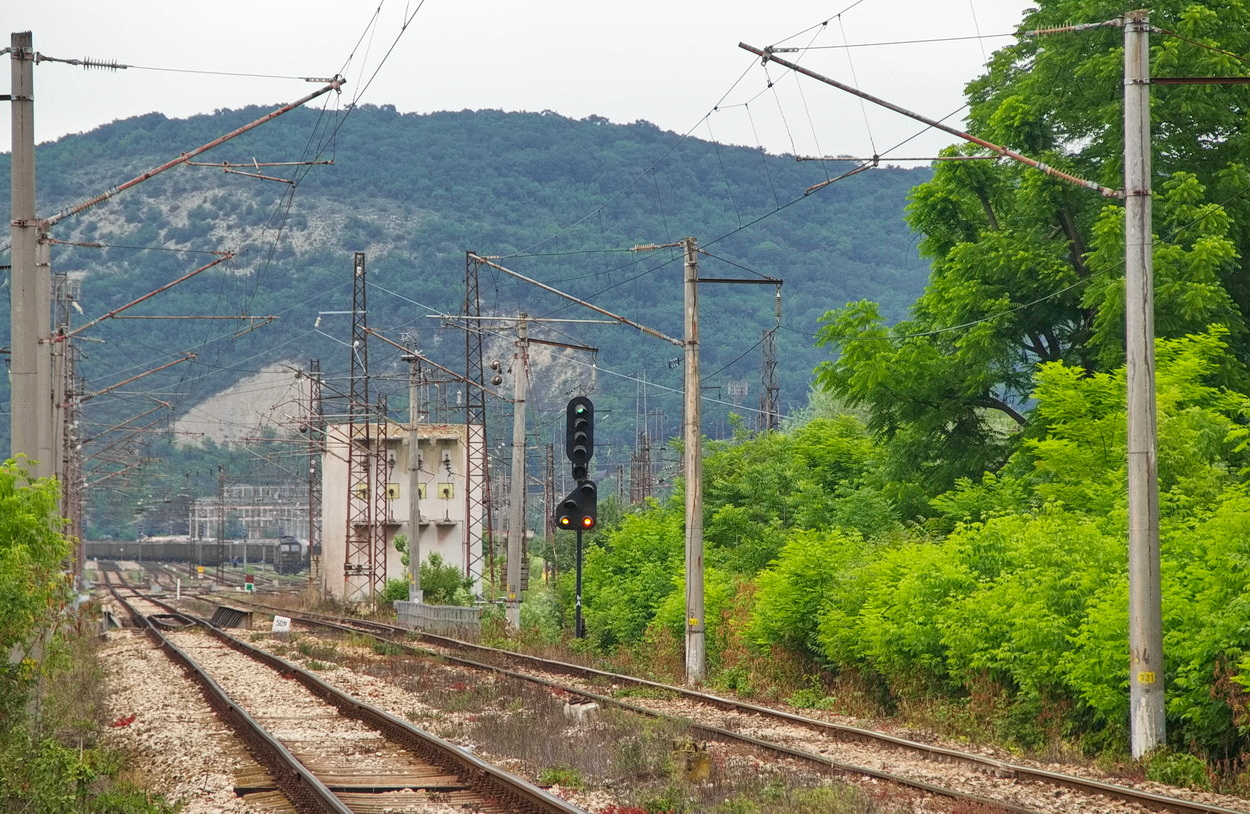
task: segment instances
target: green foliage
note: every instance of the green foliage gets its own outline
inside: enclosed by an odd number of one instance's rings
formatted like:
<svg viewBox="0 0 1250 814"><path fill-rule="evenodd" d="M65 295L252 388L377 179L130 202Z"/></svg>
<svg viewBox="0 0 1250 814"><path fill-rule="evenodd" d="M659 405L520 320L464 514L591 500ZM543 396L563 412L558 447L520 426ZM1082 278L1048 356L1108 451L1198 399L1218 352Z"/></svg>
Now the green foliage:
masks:
<svg viewBox="0 0 1250 814"><path fill-rule="evenodd" d="M473 581L464 575L460 569L453 564L445 562L438 552L431 552L421 564L421 584L423 599L426 604L444 605L472 605L472 595ZM408 594L405 587L405 599Z"/></svg>
<svg viewBox="0 0 1250 814"><path fill-rule="evenodd" d="M638 641L654 617L662 601L677 588L674 576L682 571L684 559L683 518L680 507L657 508L625 517L619 529L607 536L603 547L590 548L586 553L584 565L583 602L587 631L601 646L608 647L621 643Z"/></svg>
<svg viewBox="0 0 1250 814"><path fill-rule="evenodd" d="M394 548L401 553L401 559L402 565L406 568L410 565L409 537L405 534L401 533L395 535L392 541Z"/></svg>
<svg viewBox="0 0 1250 814"><path fill-rule="evenodd" d="M72 550L57 513L58 488L52 480L30 480L22 464L9 460L0 466L0 651L8 655L0 669L0 809L7 811L37 811L52 814L88 812L128 814L163 814L174 809L116 781L121 765L117 756L100 748L83 748L81 737L92 728L90 704L78 707L51 692L84 679L69 651L75 640L67 638L66 613L71 592L64 568ZM77 735L80 741L73 748L61 743L55 735Z"/></svg>
<svg viewBox="0 0 1250 814"><path fill-rule="evenodd" d="M787 431L737 436L731 441L707 443L704 461L705 618L709 636L718 640L723 615L734 592L734 579L754 576L783 554L792 541L795 553L807 542L831 534L839 539L862 540L864 533L891 533L900 526L893 505L876 483L876 448L859 419L833 408L826 414L813 413ZM664 627L680 639L685 623L683 496L679 491L668 504L645 507L602 535L603 547L592 549L587 557L585 603L589 631L603 646L640 642L650 626ZM797 641L814 635L815 609L810 607L803 623L789 628ZM784 613L777 626L793 625L800 614ZM826 529L832 524L847 529L847 533L803 530ZM812 570L814 580L829 572L823 567Z"/></svg>
<svg viewBox="0 0 1250 814"><path fill-rule="evenodd" d="M332 643L321 643L314 640L301 640L296 643L296 651L303 657L320 661L335 662L340 659L341 655L336 645Z"/></svg>
<svg viewBox="0 0 1250 814"><path fill-rule="evenodd" d="M116 755L100 749L69 748L49 739L34 741L23 727L0 728L0 809L13 812L29 811L44 814L172 814L177 808L117 780L121 767Z"/></svg>
<svg viewBox="0 0 1250 814"><path fill-rule="evenodd" d="M409 597L409 581L405 579L388 579L384 587L382 594L382 600L386 602L403 601L407 601Z"/></svg>
<svg viewBox="0 0 1250 814"><path fill-rule="evenodd" d="M1231 214L1223 206L1209 201L1208 188L1191 172L1178 172L1166 179L1153 198L1155 228L1161 235L1154 252L1153 267L1155 326L1157 336L1175 337L1203 331L1211 324L1223 325L1241 335L1245 333L1245 314L1239 310L1224 282L1241 268L1239 251L1233 236L1234 226ZM1124 362L1124 209L1108 205L1099 215L1093 226L1093 238L1087 260L1093 275L1081 303L1095 315L1089 345L1092 355L1106 368Z"/></svg>
<svg viewBox="0 0 1250 814"><path fill-rule="evenodd" d="M723 616L732 596L734 585L733 577L714 567L704 566L704 627L707 641L714 642L723 639ZM673 590L666 595L656 608L650 631L665 629L671 634L673 641L682 641L685 635L686 625L686 583L684 568L673 578ZM718 655L714 649L709 654L709 664L714 667L718 661Z"/></svg>
<svg viewBox="0 0 1250 814"><path fill-rule="evenodd" d="M542 768L539 772L538 779L539 785L546 787L557 785L563 788L575 790L582 790L585 786L583 778L576 767L560 765Z"/></svg>
<svg viewBox="0 0 1250 814"><path fill-rule="evenodd" d="M525 592L521 606L521 626L523 630L531 631L541 641L552 643L560 641L564 625L564 615L558 594L549 586L541 583L535 584L532 580L529 590ZM530 574L540 573L540 569L532 564Z"/></svg>
<svg viewBox="0 0 1250 814"><path fill-rule="evenodd" d="M1122 737L1128 714L1123 373L1091 375L1057 363L1039 372L1036 417L1043 435L1029 439L1000 475L978 484L967 482L933 505L952 514L953 531L940 541L906 541L858 564L845 579L856 591L830 590L828 581L783 579L788 558L760 578L760 615L769 615L763 598L794 592L821 607L817 637L830 664L868 669L886 678L897 691L917 687L970 691L987 683L1006 690L1018 709L1039 719L1065 704L1083 712L1088 728ZM1247 707L1231 676L1232 665L1245 663L1244 631L1250 624L1246 571L1250 492L1232 476L1242 456L1227 438L1242 413L1244 398L1212 384L1226 348L1220 332L1158 343L1161 522L1169 730L1178 743L1197 743L1213 757L1229 757L1246 747L1234 721ZM786 624L773 631L760 627L763 643L785 643ZM796 555L793 571L803 575L812 568ZM800 546L797 554L822 558Z"/></svg>
<svg viewBox="0 0 1250 814"><path fill-rule="evenodd" d="M1005 408L1016 415L1006 404L978 389L971 381L984 376L984 354L960 353L954 339L943 342L925 334L925 325L916 319L887 328L874 303L860 302L827 314L817 340L819 345L832 347L838 354L837 361L822 362L816 370L816 383L853 407L865 407L870 415L868 428L887 444L886 473L891 480L917 482L931 493L942 491L961 477L976 476L990 463L1003 457L1013 437L1010 429L994 422L987 411L993 407ZM980 352L984 343L969 341Z"/></svg>
<svg viewBox="0 0 1250 814"><path fill-rule="evenodd" d="M1150 754L1147 759L1147 776L1150 780L1168 785L1206 790L1210 790L1211 782L1207 767L1201 759L1191 754L1161 750Z"/></svg>
<svg viewBox="0 0 1250 814"><path fill-rule="evenodd" d="M758 593L751 614L748 636L757 644L764 646L780 645L812 653L818 653L817 626L822 613L831 603L840 606L855 605L859 591L850 577L859 573L873 548L858 536L834 531L792 532L775 564L757 576Z"/></svg>
<svg viewBox="0 0 1250 814"><path fill-rule="evenodd" d="M1164 651L1168 666L1168 720L1181 720L1186 733L1218 755L1236 754L1248 733L1245 696L1238 684L1244 685L1247 653L1245 631L1250 628L1250 580L1245 566L1250 561L1250 496L1244 486L1230 487L1210 507L1204 507L1201 519L1167 525L1161 543L1166 553L1163 568L1164 604Z"/></svg>
<svg viewBox="0 0 1250 814"><path fill-rule="evenodd" d="M10 460L0 464L0 653L10 654L0 668L0 723L18 711L39 669L38 650L51 644L50 639L57 635L58 616L71 597L71 585L63 569L72 549L61 531L63 524L57 515L58 487L51 479L31 480L21 463Z"/></svg>
<svg viewBox="0 0 1250 814"><path fill-rule="evenodd" d="M1026 435L1013 431L1031 420L1026 409L1041 365L1058 361L1088 373L1112 371L1124 359L1124 207L1015 162L947 161L912 192L907 219L921 235L920 251L933 262L929 284L906 320L890 326L871 303L858 303L826 313L818 341L835 354L818 369L818 384L870 414L869 426L886 444L895 480L919 482L930 495L1002 467ZM1154 214L1155 325L1158 336L1176 338L1221 324L1229 331L1234 352L1219 364L1226 383L1243 382L1250 294L1250 205L1236 190L1245 189L1250 128L1238 112L1250 99L1247 88L1210 93L1192 87L1156 100L1152 107ZM1105 28L1058 40L1025 36L994 54L986 74L968 85L970 132L1058 168L1115 189L1123 185L1122 83L1123 31ZM1234 69L1232 54L1250 47L1250 35L1231 21L1250 19L1250 5L1242 0L1166 0L1151 6L1151 21L1181 36L1151 36L1152 71L1200 77ZM1121 12L1079 0L1043 0L1026 13L1022 28L1057 27L1074 18L1106 19ZM982 148L967 145L949 148L951 156L984 154Z"/></svg>

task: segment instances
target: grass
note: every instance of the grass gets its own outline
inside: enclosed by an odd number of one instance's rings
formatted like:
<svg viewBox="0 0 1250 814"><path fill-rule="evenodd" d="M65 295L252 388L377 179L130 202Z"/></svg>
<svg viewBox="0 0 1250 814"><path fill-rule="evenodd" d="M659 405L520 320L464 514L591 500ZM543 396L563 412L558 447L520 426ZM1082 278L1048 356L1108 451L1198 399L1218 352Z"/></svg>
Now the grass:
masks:
<svg viewBox="0 0 1250 814"><path fill-rule="evenodd" d="M564 717L564 702L542 686L501 678L494 692L499 696L524 699L524 706L502 705L476 716L466 736L478 743L490 743L491 753L525 761L542 785L557 784L564 787L626 789L630 799L616 809L621 814L720 812L728 814L781 811L869 814L882 810L870 797L850 786L823 787L820 778L795 771L765 769L763 757L745 761L713 753L710 775L691 782L674 759L674 747L695 742L685 724L643 717L609 707L598 711L583 725ZM551 737L535 738L534 732L551 733Z"/></svg>
<svg viewBox="0 0 1250 814"><path fill-rule="evenodd" d="M403 655L405 651L401 645L389 642L373 641L371 645L372 651L377 655L388 657L394 657Z"/></svg>
<svg viewBox="0 0 1250 814"><path fill-rule="evenodd" d="M561 765L542 769L538 774L538 785L548 787L557 785L563 788L578 790L583 790L585 785L580 772L574 767Z"/></svg>
<svg viewBox="0 0 1250 814"><path fill-rule="evenodd" d="M332 643L327 643L306 639L302 639L295 643L296 652L308 659L314 659L319 661L336 662L340 660L341 655L336 645Z"/></svg>

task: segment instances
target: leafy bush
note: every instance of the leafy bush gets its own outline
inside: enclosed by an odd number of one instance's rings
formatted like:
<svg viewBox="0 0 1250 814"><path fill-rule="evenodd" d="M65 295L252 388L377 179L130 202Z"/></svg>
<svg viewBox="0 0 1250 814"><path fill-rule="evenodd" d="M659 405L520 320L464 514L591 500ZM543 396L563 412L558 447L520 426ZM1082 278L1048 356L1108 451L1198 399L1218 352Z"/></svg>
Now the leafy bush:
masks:
<svg viewBox="0 0 1250 814"><path fill-rule="evenodd" d="M831 603L849 603L857 607L853 575L858 574L871 547L855 534L846 534L836 530L792 532L776 561L757 577L758 594L750 616L748 635L755 644L766 647L778 645L815 654L820 651L817 632L821 611Z"/></svg>
<svg viewBox="0 0 1250 814"><path fill-rule="evenodd" d="M1173 752L1165 750L1158 750L1147 757L1147 776L1150 780L1164 784L1205 790L1210 789L1211 784L1206 765L1201 759L1190 754Z"/></svg>
<svg viewBox="0 0 1250 814"><path fill-rule="evenodd" d="M382 595L382 599L387 602L401 601L405 601L409 599L409 582L405 579L389 579L386 583Z"/></svg>
<svg viewBox="0 0 1250 814"><path fill-rule="evenodd" d="M468 605L472 603L473 580L465 576L457 566L446 562L437 552L431 552L421 565L421 586L425 604L454 605Z"/></svg>
<svg viewBox="0 0 1250 814"><path fill-rule="evenodd" d="M930 690L973 703L1007 701L1008 707L996 711L1021 743L1035 743L1037 735L1079 733L1123 746L1128 718L1127 585L1123 372L1091 375L1081 368L1052 364L1037 373L1036 429L998 475L962 483L933 502L947 536L936 540L921 536L921 528L868 542L845 530L791 531L776 561L754 579L757 593L746 632L754 646L813 653L830 665L885 679L894 694ZM1250 651L1243 639L1250 622L1250 489L1231 474L1244 465L1250 433L1237 423L1246 399L1210 384L1225 346L1219 332L1158 343L1161 530L1168 729L1175 743L1194 744L1212 759L1229 760L1245 752L1250 724ZM732 680L748 681L739 662Z"/></svg>
<svg viewBox="0 0 1250 814"><path fill-rule="evenodd" d="M620 527L607 536L606 546L590 548L585 554L583 604L588 635L605 648L640 640L664 599L678 588L673 576L681 571L684 560L683 516L679 508L667 507L625 517Z"/></svg>
<svg viewBox="0 0 1250 814"><path fill-rule="evenodd" d="M41 814L173 814L175 807L117 780L122 765L117 755L100 749L68 748L49 738L35 742L23 727L13 727L0 731L0 809L7 811L37 811Z"/></svg>
<svg viewBox="0 0 1250 814"><path fill-rule="evenodd" d="M56 512L58 488L52 480L30 481L24 468L11 460L0 465L0 623L0 652L20 657L0 665L0 811L42 811L48 814L163 814L174 809L118 781L122 765L119 756L106 750L86 746L99 709L92 706L89 689L98 685L98 677L84 667L94 655L76 647L87 639L70 635L74 627L66 623L71 586L62 569L72 547L60 531L62 523ZM77 741L72 748L61 741Z"/></svg>
<svg viewBox="0 0 1250 814"><path fill-rule="evenodd" d="M0 722L19 711L41 667L34 657L39 648L58 635L58 612L68 604L72 586L61 568L71 552L69 541L59 532L63 524L57 515L58 488L51 479L31 482L24 467L10 460L0 465L0 609L0 652L10 655L0 673Z"/></svg>

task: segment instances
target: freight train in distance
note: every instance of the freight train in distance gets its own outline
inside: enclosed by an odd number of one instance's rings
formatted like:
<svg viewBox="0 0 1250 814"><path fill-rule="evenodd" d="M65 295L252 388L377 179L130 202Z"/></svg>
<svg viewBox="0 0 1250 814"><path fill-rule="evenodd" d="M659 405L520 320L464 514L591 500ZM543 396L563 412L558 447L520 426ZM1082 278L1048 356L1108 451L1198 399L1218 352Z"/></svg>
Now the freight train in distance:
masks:
<svg viewBox="0 0 1250 814"><path fill-rule="evenodd" d="M309 553L307 541L288 535L272 538L251 538L244 540L193 539L186 536L170 536L148 537L138 540L89 540L84 542L84 555L87 559L178 562L215 568L221 564L238 566L271 567L279 574L294 574L307 570Z"/></svg>

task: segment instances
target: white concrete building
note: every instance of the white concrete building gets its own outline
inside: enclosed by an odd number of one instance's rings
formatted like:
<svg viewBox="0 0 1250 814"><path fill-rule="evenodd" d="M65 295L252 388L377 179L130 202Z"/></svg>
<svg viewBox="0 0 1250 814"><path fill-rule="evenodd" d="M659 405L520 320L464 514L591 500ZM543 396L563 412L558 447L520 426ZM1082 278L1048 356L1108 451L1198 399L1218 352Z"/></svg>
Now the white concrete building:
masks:
<svg viewBox="0 0 1250 814"><path fill-rule="evenodd" d="M371 426L370 482L386 493L371 505L379 508L374 519L385 536L385 557L378 557L382 574L362 573L370 558L349 553L347 528L349 508L349 424L328 425L322 472L322 558L323 590L327 596L352 599L366 589L372 578L384 585L387 580L407 579L407 572L393 543L396 534L406 534L410 541L417 539L422 562L433 552L465 572L468 541L482 539L482 515L480 508L465 522L469 506L466 477L469 470L466 425L453 424L423 424L418 427L419 464L415 484L410 482L408 425L391 423ZM412 488L417 488L420 519L414 532L409 509Z"/></svg>

